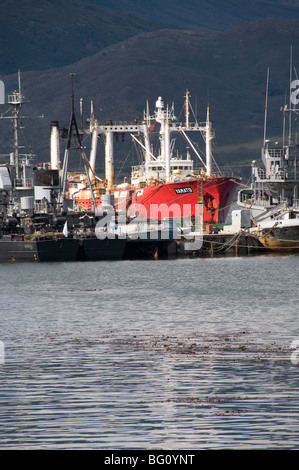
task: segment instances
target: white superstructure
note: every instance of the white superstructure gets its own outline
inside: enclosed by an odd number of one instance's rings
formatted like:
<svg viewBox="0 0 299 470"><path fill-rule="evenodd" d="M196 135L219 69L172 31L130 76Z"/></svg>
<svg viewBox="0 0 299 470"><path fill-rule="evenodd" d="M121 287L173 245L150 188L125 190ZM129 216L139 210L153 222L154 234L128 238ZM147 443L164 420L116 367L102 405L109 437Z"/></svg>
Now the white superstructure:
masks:
<svg viewBox="0 0 299 470"><path fill-rule="evenodd" d="M113 134L123 135L129 134L138 144L142 149L144 159L143 164L132 167L131 180L131 185L137 187L156 181L168 183L181 178L194 178L194 163L191 158L190 149L196 154L202 165L202 173L210 177L212 171L212 154L211 143L213 136L212 128L209 118L209 107L207 111L207 118L205 123L190 122L190 105L189 101L190 95L187 90L185 97L185 122L178 122L174 112L174 106L165 106L162 97L157 98L154 115L150 115L148 109L144 114L143 121L139 123L137 119L132 123L114 123L110 121L100 124L94 115L92 106L89 132L92 137L91 151L89 163L92 172L95 168L98 136L103 135L105 139L105 178L107 182L107 193L111 192L114 180ZM200 132L205 142L206 155L204 159L187 134L190 131ZM175 144L174 133L179 133L186 139L188 146L184 157L175 153ZM159 127L159 138L160 142L158 155L154 154L151 141L151 134L156 131L156 127Z"/></svg>

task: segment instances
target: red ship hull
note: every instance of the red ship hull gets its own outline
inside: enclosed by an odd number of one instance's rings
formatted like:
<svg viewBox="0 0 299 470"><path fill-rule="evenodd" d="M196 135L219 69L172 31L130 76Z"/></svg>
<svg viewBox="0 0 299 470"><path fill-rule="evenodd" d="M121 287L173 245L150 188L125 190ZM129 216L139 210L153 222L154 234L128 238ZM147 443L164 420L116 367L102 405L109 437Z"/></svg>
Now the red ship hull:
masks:
<svg viewBox="0 0 299 470"><path fill-rule="evenodd" d="M239 179L221 176L213 176L170 183L147 186L143 188L138 188L113 191L116 210L126 210L128 216L136 216L138 215L153 219L197 217L199 213L199 202L203 200L203 222L213 224L224 223L231 205L234 202L235 190L239 183ZM86 209L92 209L92 200L88 199L77 199L77 204Z"/></svg>

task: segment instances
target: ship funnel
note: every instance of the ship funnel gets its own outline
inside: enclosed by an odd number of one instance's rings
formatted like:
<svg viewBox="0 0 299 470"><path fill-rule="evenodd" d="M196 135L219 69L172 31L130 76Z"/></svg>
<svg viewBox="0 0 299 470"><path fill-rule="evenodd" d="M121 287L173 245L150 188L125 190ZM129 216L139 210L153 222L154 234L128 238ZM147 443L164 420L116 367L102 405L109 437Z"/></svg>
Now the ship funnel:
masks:
<svg viewBox="0 0 299 470"><path fill-rule="evenodd" d="M60 156L59 139L59 135L58 122L56 121L52 121L50 125L50 142L51 164L51 169L53 170L60 169Z"/></svg>
<svg viewBox="0 0 299 470"><path fill-rule="evenodd" d="M111 194L112 188L114 184L114 165L113 144L113 132L109 131L107 133L106 131L105 148L105 177L107 181L107 185L106 192L107 194Z"/></svg>

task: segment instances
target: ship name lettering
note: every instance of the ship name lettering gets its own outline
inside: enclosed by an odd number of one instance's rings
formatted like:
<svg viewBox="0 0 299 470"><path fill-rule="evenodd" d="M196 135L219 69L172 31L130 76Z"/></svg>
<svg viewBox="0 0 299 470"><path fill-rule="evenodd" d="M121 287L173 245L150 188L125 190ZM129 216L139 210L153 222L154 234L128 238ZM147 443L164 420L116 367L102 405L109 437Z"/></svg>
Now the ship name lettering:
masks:
<svg viewBox="0 0 299 470"><path fill-rule="evenodd" d="M185 187L183 188L176 188L174 189L177 195L178 194L192 193L193 191L191 187Z"/></svg>

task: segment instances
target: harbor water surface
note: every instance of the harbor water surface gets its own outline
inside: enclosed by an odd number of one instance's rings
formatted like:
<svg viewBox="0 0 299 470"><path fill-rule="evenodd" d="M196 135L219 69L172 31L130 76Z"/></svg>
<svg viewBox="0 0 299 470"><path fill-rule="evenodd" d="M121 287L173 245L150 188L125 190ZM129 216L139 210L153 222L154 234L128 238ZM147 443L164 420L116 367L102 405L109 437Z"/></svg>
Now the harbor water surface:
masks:
<svg viewBox="0 0 299 470"><path fill-rule="evenodd" d="M0 383L0 449L299 449L299 374L298 277L299 255L267 256L177 260L64 263L4 263L0 265L1 290L0 323L1 330Z"/></svg>

